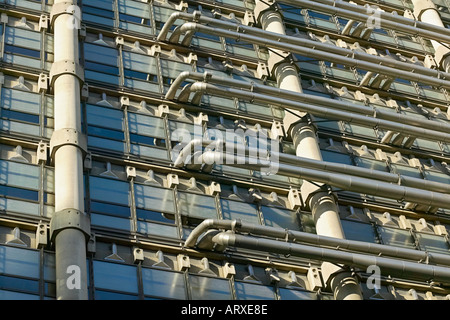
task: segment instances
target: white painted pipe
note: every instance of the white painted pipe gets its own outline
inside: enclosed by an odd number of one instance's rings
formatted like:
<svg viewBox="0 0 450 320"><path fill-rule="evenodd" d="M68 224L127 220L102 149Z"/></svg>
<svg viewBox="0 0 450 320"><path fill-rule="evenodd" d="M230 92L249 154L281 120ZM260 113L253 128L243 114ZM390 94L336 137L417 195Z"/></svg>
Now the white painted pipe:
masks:
<svg viewBox="0 0 450 320"><path fill-rule="evenodd" d="M86 258L86 235L78 229L72 228L64 228L55 235L56 292L58 300L88 300ZM83 166L83 160L82 151L74 145L62 145L54 152L55 178L55 213L68 209L74 209L84 213ZM55 132L66 129L81 131L80 88L80 80L73 74L63 74L57 76L54 82L54 124ZM74 28L73 15L67 11L56 16L53 26L54 34L54 59L55 63L67 61L79 62L78 29ZM66 0L54 0L54 6L65 4ZM76 6L76 1L72 1L73 6Z"/></svg>
<svg viewBox="0 0 450 320"><path fill-rule="evenodd" d="M326 192L318 191L316 186L308 181L303 181L302 188L302 195L307 196L313 194L310 201L310 205L313 217L315 222L317 234L339 238L346 238L341 225L337 206L333 197ZM362 295L357 280L349 272L344 272L331 263L324 262L322 266L322 271L329 276L330 285L334 293L335 298L341 300L362 300ZM303 123L299 126L294 124L294 132L291 134L297 136L296 143L296 155L317 160L322 160L321 154L316 134L314 129L311 125ZM270 71L276 75L278 87L282 90L287 90L299 93L303 93L297 67L286 61L280 64ZM279 12L269 10L262 14L261 23L264 30L285 35L285 29L282 17ZM269 51L269 59L280 59L277 52ZM332 275L339 271L339 277ZM257 5L259 0L256 0Z"/></svg>

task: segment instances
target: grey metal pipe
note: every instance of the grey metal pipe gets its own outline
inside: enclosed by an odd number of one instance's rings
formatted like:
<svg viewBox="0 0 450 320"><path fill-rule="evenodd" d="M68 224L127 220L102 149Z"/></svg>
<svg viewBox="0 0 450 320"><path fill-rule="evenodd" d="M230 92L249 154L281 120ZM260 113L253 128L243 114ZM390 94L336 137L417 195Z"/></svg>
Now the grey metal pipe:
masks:
<svg viewBox="0 0 450 320"><path fill-rule="evenodd" d="M174 99L178 88L186 81L190 79L210 83L250 90L257 93L262 93L277 97L316 104L318 105L330 107L348 112L353 112L370 116L380 119L389 120L397 123L429 129L435 131L450 133L450 124L436 121L432 121L424 118L423 119L399 113L386 111L380 108L357 105L350 102L336 100L304 93L300 93L288 90L284 90L266 85L262 85L252 82L241 81L231 78L226 78L213 75L206 72L204 73L186 71L179 74L170 87L165 96L166 99L170 100Z"/></svg>
<svg viewBox="0 0 450 320"><path fill-rule="evenodd" d="M331 61L342 64L347 66L401 78L420 83L424 83L439 87L450 88L450 82L446 80L417 73L390 67L384 66L381 58L378 64L349 57L329 52L322 51L315 48L316 46L305 47L288 43L282 42L265 37L257 36L219 28L213 28L192 22L188 22L177 28L176 32L181 34L187 32L195 31L233 39L240 41L244 41L263 46L282 50L293 53L297 53L307 57L313 58L326 61ZM385 59L385 61L390 59Z"/></svg>
<svg viewBox="0 0 450 320"><path fill-rule="evenodd" d="M276 164L278 174L292 175L299 178L322 183L345 190L350 191L393 199L399 201L408 201L413 203L417 203L432 207L443 208L450 208L450 194L443 193L425 190L418 188L402 186L392 183L366 178L358 177L347 174L329 172L292 165L280 163ZM202 158L206 163L213 163L216 158L215 154L219 152L205 152ZM255 164L249 161L249 164L229 164L231 165L251 169L255 169Z"/></svg>
<svg viewBox="0 0 450 320"><path fill-rule="evenodd" d="M360 167L338 163L323 161L319 161L282 153L277 153L274 157L275 159L279 159L280 162L308 168L316 169L331 172L352 175L365 178L369 178L386 182L394 183L399 185L417 188L420 189L445 193L450 193L450 186L449 184L412 177L404 175L398 174Z"/></svg>
<svg viewBox="0 0 450 320"><path fill-rule="evenodd" d="M319 106L314 106L310 104L275 97L265 94L251 92L230 88L219 87L206 83L195 82L189 89L193 92L201 92L209 94L237 98L262 103L268 103L285 108L287 107L305 112L328 119L345 121L351 123L355 123L367 126L387 129L396 132L400 132L406 135L444 142L450 142L450 134L427 129L375 118L357 114Z"/></svg>
<svg viewBox="0 0 450 320"><path fill-rule="evenodd" d="M417 263L395 259L348 252L299 244L295 243L278 241L265 238L259 238L234 234L227 232L222 232L212 237L213 242L226 247L238 247L265 252L278 253L316 260L348 265L355 268L366 269L370 266L379 266L382 275L422 281L430 281L441 282L445 284L450 283L450 268L446 267Z"/></svg>
<svg viewBox="0 0 450 320"><path fill-rule="evenodd" d="M194 247L201 235L212 229L231 230L242 233L247 233L251 235L269 237L281 240L304 243L322 247L334 248L336 250L343 250L354 251L358 253L392 257L419 262L427 261L429 263L450 266L450 255L444 254L421 251L413 249L359 241L335 238L303 232L253 224L244 221L230 220L206 219L193 230L186 240L184 246L187 247Z"/></svg>
<svg viewBox="0 0 450 320"><path fill-rule="evenodd" d="M384 29L389 29L406 33L411 35L418 36L446 43L450 43L450 30L431 24L384 12L379 12L379 18L380 27ZM338 0L282 0L281 2L297 7L314 10L332 15L336 15L345 18L366 23L370 17L375 12L364 6L354 5L344 1Z"/></svg>
<svg viewBox="0 0 450 320"><path fill-rule="evenodd" d="M176 20L181 19L185 21L196 22L210 26L232 30L239 33L252 35L266 39L270 39L278 42L287 43L299 46L323 51L353 58L357 60L361 60L393 68L421 74L441 79L450 79L450 73L432 69L422 66L386 58L348 49L343 48L320 42L272 32L253 27L246 26L241 24L224 21L203 16L198 12L194 12L193 14L177 12L171 15L156 39L159 41L165 40L171 27ZM171 36L171 41L178 41L181 31L180 27L176 28Z"/></svg>

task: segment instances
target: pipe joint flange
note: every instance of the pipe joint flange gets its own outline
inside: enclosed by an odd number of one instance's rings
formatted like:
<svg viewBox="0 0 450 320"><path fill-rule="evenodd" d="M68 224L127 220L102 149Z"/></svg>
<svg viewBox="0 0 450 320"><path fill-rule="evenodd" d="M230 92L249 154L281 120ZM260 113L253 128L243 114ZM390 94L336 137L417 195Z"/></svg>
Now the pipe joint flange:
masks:
<svg viewBox="0 0 450 320"><path fill-rule="evenodd" d="M87 153L87 140L86 136L77 130L69 128L61 129L53 132L50 142L50 151L51 159L54 160L55 154L57 150L61 147L65 145L72 145L77 147L81 150L83 155L83 160Z"/></svg>
<svg viewBox="0 0 450 320"><path fill-rule="evenodd" d="M57 3L53 4L52 9L50 13L50 24L53 28L53 25L57 17L63 14L68 14L73 16L75 21L71 22L70 21L70 26L68 27L75 26L75 22L77 22L76 26L77 24L79 27L81 20L81 11L80 7L76 5L73 1L66 1L68 2Z"/></svg>
<svg viewBox="0 0 450 320"><path fill-rule="evenodd" d="M441 45L436 49L434 57L436 62L439 66L439 67L445 71L446 71L444 63L445 59L450 56L450 50L447 46Z"/></svg>
<svg viewBox="0 0 450 320"><path fill-rule="evenodd" d="M295 62L294 56L289 52L276 50L268 56L267 64L268 68L271 74L284 74L285 71L292 72L290 69L294 70L297 75L300 71L299 67ZM278 66L281 68L277 71Z"/></svg>
<svg viewBox="0 0 450 320"><path fill-rule="evenodd" d="M413 13L417 20L421 21L421 17L423 13L427 10L434 10L440 15L434 3L430 0L421 0L419 1L413 1L414 8Z"/></svg>
<svg viewBox="0 0 450 320"><path fill-rule="evenodd" d="M274 0L268 0L264 1L256 1L256 2L253 14L256 20L260 25L264 21L261 21L263 14L269 11L276 12L281 15L282 19L283 17L282 12L279 7L279 4Z"/></svg>
<svg viewBox="0 0 450 320"><path fill-rule="evenodd" d="M312 200L316 195L321 194L320 199L324 199L331 200L336 204L338 200L337 196L330 186L326 184L309 182L311 183L306 183L308 184L303 183L300 189L302 196L305 196L305 200L304 203L306 208L304 209L314 211L314 207L322 201Z"/></svg>
<svg viewBox="0 0 450 320"><path fill-rule="evenodd" d="M50 238L53 243L58 233L66 229L71 228L80 230L84 234L86 239L86 244L90 238L90 221L89 216L85 213L75 209L65 209L60 211L55 212L50 222Z"/></svg>
<svg viewBox="0 0 450 320"><path fill-rule="evenodd" d="M69 74L73 75L79 79L81 85L84 84L84 68L79 64L74 61L70 60L62 60L60 61L54 62L50 70L49 76L50 78L50 84L53 88L55 82L58 77L65 74Z"/></svg>

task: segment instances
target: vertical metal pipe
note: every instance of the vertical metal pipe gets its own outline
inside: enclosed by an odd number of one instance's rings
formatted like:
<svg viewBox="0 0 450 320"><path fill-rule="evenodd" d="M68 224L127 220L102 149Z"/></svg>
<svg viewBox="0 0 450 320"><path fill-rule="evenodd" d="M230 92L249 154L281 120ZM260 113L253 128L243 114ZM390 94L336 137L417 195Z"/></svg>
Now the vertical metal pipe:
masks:
<svg viewBox="0 0 450 320"><path fill-rule="evenodd" d="M446 28L436 7L434 3L430 0L414 0L412 1L414 8L414 13L417 19L423 22L440 27L446 30ZM435 58L437 62L443 70L447 72L450 68L450 58L449 53L450 51L446 45L441 42L436 40L430 39L432 45L435 50Z"/></svg>
<svg viewBox="0 0 450 320"><path fill-rule="evenodd" d="M303 181L302 191L311 195L310 200L310 205L316 226L317 234L339 238L345 238L340 222L337 206L333 197L326 192L318 191L316 185L308 181ZM322 158L316 135L315 128L310 124L300 118L306 114L294 110L286 114L290 119L284 119L285 129L288 130L293 138L297 156L318 160L322 160ZM339 267L325 261L322 265L322 272L328 276L330 285L336 300L362 300L362 294L357 280L347 272L343 272ZM269 52L269 69L273 63L274 65L272 72L276 75L278 88L302 93L301 81L298 75L298 71L295 65L286 60L280 62L275 65L272 61L280 61L280 56L288 56L290 53L273 50ZM285 29L282 17L279 13L269 8L260 14L260 18L261 24L264 30L273 32L285 35ZM298 115L293 117L292 113Z"/></svg>
<svg viewBox="0 0 450 320"><path fill-rule="evenodd" d="M56 261L56 294L58 300L88 300L86 256L86 235L80 230L76 228L64 228L56 234L54 241ZM83 165L83 158L82 151L77 146L66 144L60 146L55 152L54 156L55 174L55 213L72 208L84 214ZM58 76L54 81L55 131L66 129L81 131L80 88L80 79L73 74L65 73ZM79 58L78 30L75 26L73 12L65 11L56 16L53 24L55 46L54 51L55 63L66 61L72 61L78 64ZM53 5L61 5L67 1L64 0L55 0ZM72 1L70 10L76 9L77 1Z"/></svg>

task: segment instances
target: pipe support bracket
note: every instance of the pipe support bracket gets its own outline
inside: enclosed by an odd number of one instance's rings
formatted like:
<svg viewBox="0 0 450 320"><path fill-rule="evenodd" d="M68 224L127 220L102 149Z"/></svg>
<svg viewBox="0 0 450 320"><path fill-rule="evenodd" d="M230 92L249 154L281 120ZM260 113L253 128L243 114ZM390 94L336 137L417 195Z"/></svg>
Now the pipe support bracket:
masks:
<svg viewBox="0 0 450 320"><path fill-rule="evenodd" d="M79 14L81 19L81 9L75 4L71 1L66 1L68 2L56 3L52 5L52 9L50 13L50 25L53 27L54 22L58 16L62 15L63 14L70 14L75 16Z"/></svg>
<svg viewBox="0 0 450 320"><path fill-rule="evenodd" d="M73 75L79 79L81 84L85 83L84 82L84 68L79 64L74 61L68 60L62 60L60 61L54 62L50 70L49 76L50 78L50 83L52 87L59 76L66 74L70 74Z"/></svg>
<svg viewBox="0 0 450 320"><path fill-rule="evenodd" d="M56 237L59 232L65 229L72 228L80 230L84 234L86 238L86 243L90 238L90 219L87 214L75 209L66 209L56 212L55 212L50 222L50 238L53 243Z"/></svg>
<svg viewBox="0 0 450 320"><path fill-rule="evenodd" d="M82 152L84 158L87 152L87 140L86 136L82 133L74 129L70 128L63 129L57 130L53 132L50 142L50 151L51 159L54 159L55 154L57 150L61 147L65 145L72 145L78 147Z"/></svg>

